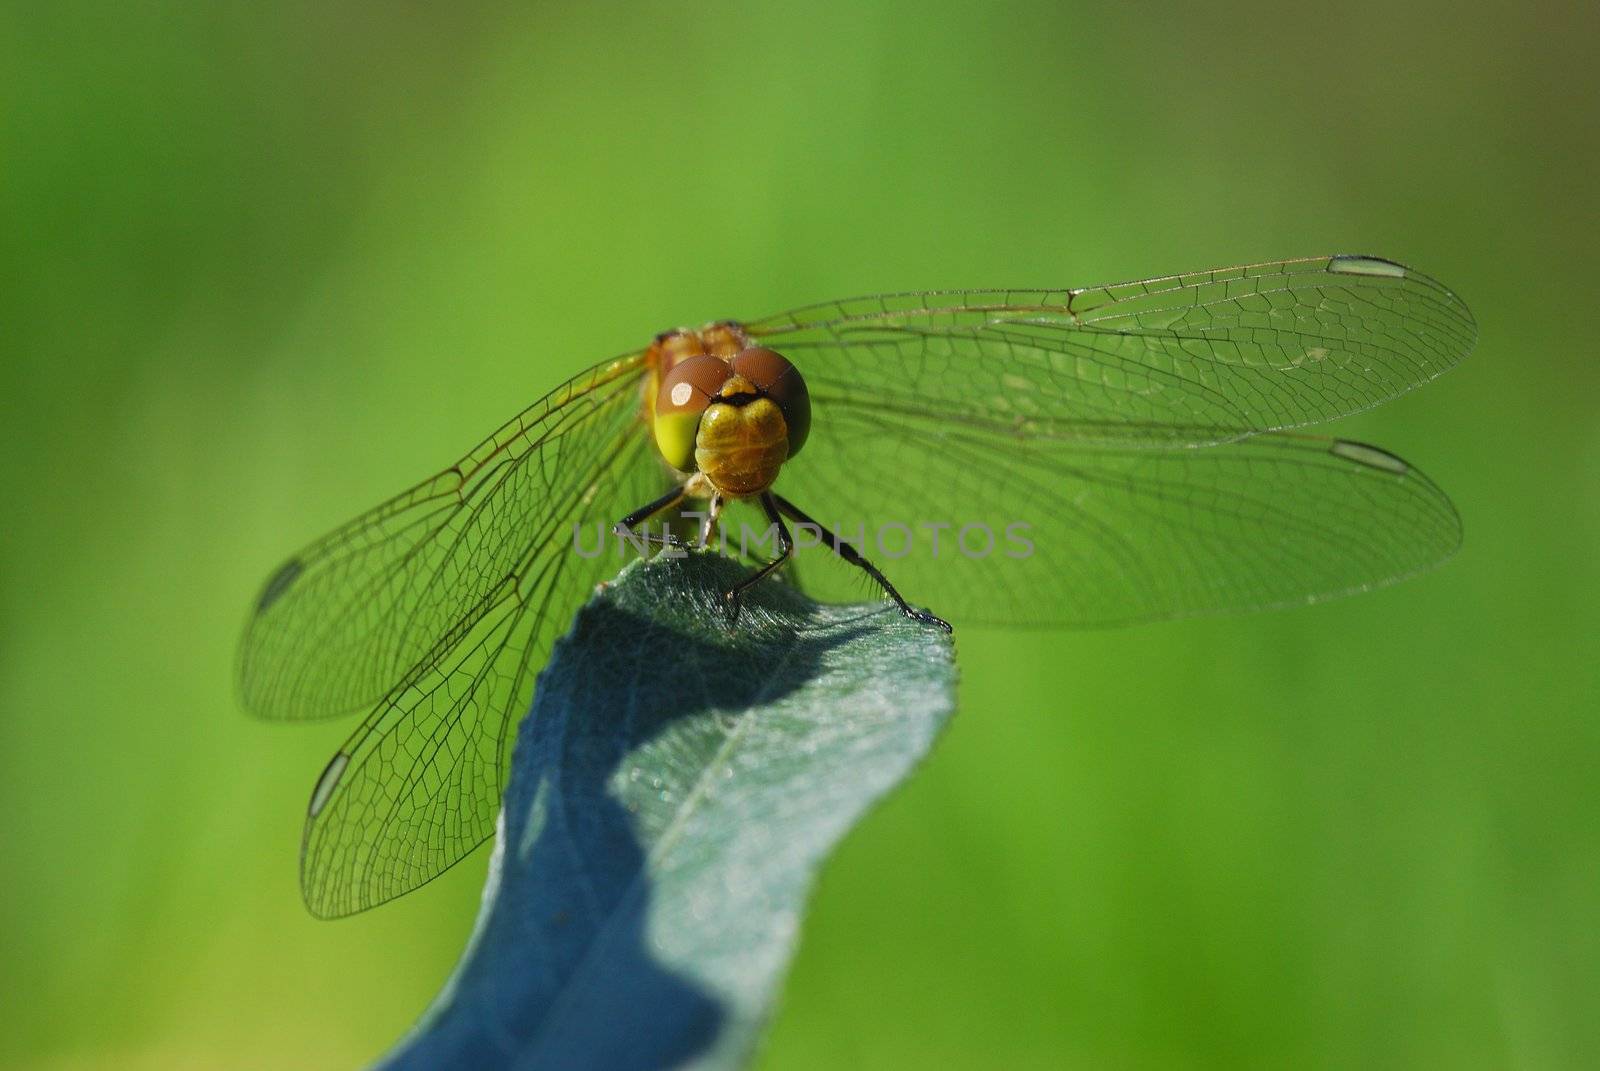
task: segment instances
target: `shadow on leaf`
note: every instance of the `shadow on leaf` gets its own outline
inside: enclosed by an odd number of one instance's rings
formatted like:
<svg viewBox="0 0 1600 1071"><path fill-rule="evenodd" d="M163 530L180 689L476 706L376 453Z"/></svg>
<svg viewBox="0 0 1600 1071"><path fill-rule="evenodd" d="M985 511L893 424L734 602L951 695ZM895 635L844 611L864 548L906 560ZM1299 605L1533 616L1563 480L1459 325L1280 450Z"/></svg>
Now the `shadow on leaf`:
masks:
<svg viewBox="0 0 1600 1071"><path fill-rule="evenodd" d="M526 1067L624 1069L676 1066L708 1055L725 1032L726 1002L663 955L692 928L696 956L742 956L736 943L717 947L719 903L701 873L686 883L685 867L713 872L711 885L738 881L740 859L728 859L727 815L706 814L724 783L753 773L736 767L743 724L815 679L828 652L857 638L864 625L836 619L829 628L807 628L804 597L776 583L759 590L736 624L721 614L720 590L740 574L734 564L705 556L652 566L659 584L609 587L584 609L541 677L536 702L519 730L483 912L457 972L418 1026L382 1064L385 1068ZM657 884L672 881L680 901L669 914L656 911Z"/></svg>

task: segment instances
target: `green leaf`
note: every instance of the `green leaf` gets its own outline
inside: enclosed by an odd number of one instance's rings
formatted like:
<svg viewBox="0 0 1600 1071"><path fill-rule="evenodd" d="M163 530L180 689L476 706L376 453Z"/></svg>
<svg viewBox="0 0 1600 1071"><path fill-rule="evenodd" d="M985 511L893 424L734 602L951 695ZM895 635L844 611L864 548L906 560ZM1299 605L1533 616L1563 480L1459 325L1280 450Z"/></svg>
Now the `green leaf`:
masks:
<svg viewBox="0 0 1600 1071"><path fill-rule="evenodd" d="M910 621L887 606L821 606L776 580L752 589L737 623L729 624L720 595L744 574L740 566L713 554L632 563L583 609L543 673L531 712L519 729L482 911L462 961L417 1028L384 1061L390 1068L575 1068L738 1067L750 1057L795 946L804 905L820 863L860 817L923 759L954 708L953 645L943 631Z"/></svg>

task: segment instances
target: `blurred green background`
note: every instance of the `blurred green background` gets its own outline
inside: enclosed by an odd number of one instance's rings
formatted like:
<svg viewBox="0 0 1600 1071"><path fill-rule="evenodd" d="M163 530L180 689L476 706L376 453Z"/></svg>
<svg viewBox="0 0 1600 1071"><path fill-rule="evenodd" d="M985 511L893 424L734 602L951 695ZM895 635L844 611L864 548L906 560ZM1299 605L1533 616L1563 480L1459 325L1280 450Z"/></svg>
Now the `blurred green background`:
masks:
<svg viewBox="0 0 1600 1071"><path fill-rule="evenodd" d="M968 285L1076 285L1288 255L1371 251L1413 263L1463 294L1481 322L1477 353L1440 382L1339 428L1408 456L1453 494L1467 525L1465 550L1441 571L1374 595L1293 612L1087 634L960 632L961 712L932 762L853 836L824 875L761 1067L1583 1067L1600 1058L1600 655L1600 367L1591 320L1600 129L1594 5L1352 3L1330 5L592 5L8 5L0 27L0 473L8 506L0 562L0 1060L19 1067L352 1067L376 1056L404 1030L445 977L471 926L487 851L402 902L341 923L314 923L298 900L295 861L306 793L348 724L280 728L249 720L231 695L233 645L256 586L287 551L449 460L566 374L673 325L879 290Z"/></svg>

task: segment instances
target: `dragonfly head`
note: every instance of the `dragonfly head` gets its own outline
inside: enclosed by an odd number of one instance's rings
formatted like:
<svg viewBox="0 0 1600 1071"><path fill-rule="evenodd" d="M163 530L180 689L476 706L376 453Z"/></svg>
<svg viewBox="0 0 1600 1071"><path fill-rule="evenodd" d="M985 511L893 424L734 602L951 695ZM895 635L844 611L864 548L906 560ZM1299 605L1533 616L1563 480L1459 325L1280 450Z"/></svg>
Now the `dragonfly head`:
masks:
<svg viewBox="0 0 1600 1071"><path fill-rule="evenodd" d="M661 379L651 415L653 437L664 459L680 472L702 472L717 490L734 498L757 494L771 486L784 462L800 451L810 430L810 394L800 373L786 358L769 349L748 346L726 359L713 353L701 353L678 361Z"/></svg>

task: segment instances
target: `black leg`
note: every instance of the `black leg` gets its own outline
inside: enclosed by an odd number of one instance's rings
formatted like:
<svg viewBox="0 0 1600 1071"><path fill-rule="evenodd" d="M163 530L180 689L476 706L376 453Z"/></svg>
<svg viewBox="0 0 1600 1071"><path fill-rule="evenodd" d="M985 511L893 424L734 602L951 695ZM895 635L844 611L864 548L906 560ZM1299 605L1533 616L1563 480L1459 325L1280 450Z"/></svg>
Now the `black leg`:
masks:
<svg viewBox="0 0 1600 1071"><path fill-rule="evenodd" d="M614 525L612 533L630 540L638 540L647 546L656 545L685 549L689 545L669 532L653 535L646 530L641 536L633 532L634 527L654 516L679 504L686 496L686 488L679 486L656 500L632 512Z"/></svg>
<svg viewBox="0 0 1600 1071"><path fill-rule="evenodd" d="M761 495L761 503L766 514L777 530L778 555L741 581L724 595L728 605L731 619L737 620L740 598L744 592L764 579L788 560L793 550L793 539L779 512L773 496L769 491Z"/></svg>
<svg viewBox="0 0 1600 1071"><path fill-rule="evenodd" d="M839 538L837 534L821 526L792 503L778 495L768 493L764 498L771 498L780 510L798 523L809 526L818 531L829 547L845 561L863 570L873 579L896 604L904 615L918 621L938 626L948 632L953 632L953 628L948 622L928 611L913 607L901 596L884 575L851 544Z"/></svg>

